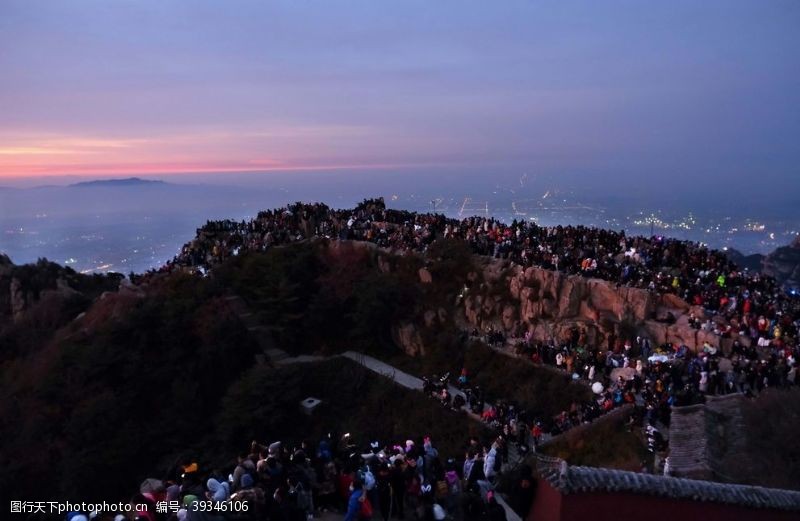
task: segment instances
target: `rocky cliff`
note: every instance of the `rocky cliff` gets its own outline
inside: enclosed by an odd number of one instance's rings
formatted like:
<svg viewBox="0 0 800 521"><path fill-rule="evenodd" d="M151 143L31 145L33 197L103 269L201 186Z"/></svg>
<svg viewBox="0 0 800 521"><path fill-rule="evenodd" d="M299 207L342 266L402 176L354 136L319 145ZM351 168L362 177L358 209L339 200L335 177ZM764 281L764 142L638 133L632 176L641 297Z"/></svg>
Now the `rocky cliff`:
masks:
<svg viewBox="0 0 800 521"><path fill-rule="evenodd" d="M544 341L554 337L558 341L566 340L575 334L584 335L589 343L597 345L612 345L617 340L639 335L646 336L656 343L679 342L695 349L707 340L717 346L719 341L715 335L691 328L688 322L689 312L703 319L703 309L690 307L686 302L674 295L657 295L646 290L617 286L606 281L575 276L566 276L561 273L533 267L526 268L495 259L480 259L480 271L470 276L474 284L462 299L463 316L469 327L503 329L508 335L519 337L530 331L535 339Z"/></svg>
<svg viewBox="0 0 800 521"><path fill-rule="evenodd" d="M574 276L539 268L524 268L508 261L472 255L468 261L475 268L463 282L466 286L453 307L427 301L418 303L421 308L416 319L392 324L392 339L394 343L410 356L424 356L431 349L429 332L444 328L452 319L460 329L499 329L511 337L522 337L529 331L536 340L568 341L575 333L592 345L613 346L615 342L642 336L649 338L654 345L670 342L684 344L695 350L706 341L717 347L727 348L733 339L720 340L716 335L689 326L689 314L705 321L706 316L702 308L690 306L687 302L672 294L660 295L644 290L615 285L603 280ZM334 264L344 262L348 267L347 272L354 272L354 258L359 263L365 263L367 252L376 253L375 268L382 273L397 273L401 257L364 243L340 241L329 244L326 262ZM436 261L426 267L414 268L414 283L435 294L437 287L452 283L456 276L447 271L436 270Z"/></svg>
<svg viewBox="0 0 800 521"><path fill-rule="evenodd" d="M87 276L43 259L34 264L16 266L6 255L0 255L0 326L17 323L38 313L57 315L64 311L71 313L76 309L83 307L104 291L115 290L123 276L116 274Z"/></svg>

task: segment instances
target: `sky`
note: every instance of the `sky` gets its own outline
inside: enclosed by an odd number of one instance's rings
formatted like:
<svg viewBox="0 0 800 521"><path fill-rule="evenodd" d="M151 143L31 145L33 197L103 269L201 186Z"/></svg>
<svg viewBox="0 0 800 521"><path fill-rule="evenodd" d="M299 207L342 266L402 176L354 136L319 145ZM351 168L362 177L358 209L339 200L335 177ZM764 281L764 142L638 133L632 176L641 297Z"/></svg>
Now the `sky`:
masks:
<svg viewBox="0 0 800 521"><path fill-rule="evenodd" d="M745 193L750 185L786 183L800 191L800 3L794 0L627 2L412 0L359 1L117 0L0 0L0 183L26 177L70 175L99 176L200 172L413 169L509 170L639 183L651 190L682 189L698 181L736 185Z"/></svg>

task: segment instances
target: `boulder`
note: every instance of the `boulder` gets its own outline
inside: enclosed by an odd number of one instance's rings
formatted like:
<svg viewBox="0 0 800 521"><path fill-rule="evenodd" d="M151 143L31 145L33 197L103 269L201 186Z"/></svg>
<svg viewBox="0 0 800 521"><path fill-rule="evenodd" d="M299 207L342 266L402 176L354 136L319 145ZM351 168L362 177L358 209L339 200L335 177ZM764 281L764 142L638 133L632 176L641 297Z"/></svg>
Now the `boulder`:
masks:
<svg viewBox="0 0 800 521"><path fill-rule="evenodd" d="M601 315L607 315L613 317L617 320L621 320L625 313L625 307L623 299L620 296L619 292L608 283L601 280L591 280L588 285L588 297L591 307L596 310Z"/></svg>
<svg viewBox="0 0 800 521"><path fill-rule="evenodd" d="M503 309L501 318L504 329L508 330L512 330L516 327L518 323L517 318L517 307L507 304Z"/></svg>
<svg viewBox="0 0 800 521"><path fill-rule="evenodd" d="M671 293L667 293L660 296L659 301L659 306L665 308L669 309L678 310L683 313L689 312L690 308L688 303L676 295Z"/></svg>
<svg viewBox="0 0 800 521"><path fill-rule="evenodd" d="M426 351L420 334L415 325L410 323L406 323L393 328L392 334L394 342L408 355L413 357L420 356L425 356Z"/></svg>
<svg viewBox="0 0 800 521"><path fill-rule="evenodd" d="M425 284L429 284L432 283L432 276L429 270L425 268L420 268L418 272L419 278L421 283Z"/></svg>
<svg viewBox="0 0 800 521"><path fill-rule="evenodd" d="M587 293L587 289L584 280L576 277L568 277L563 280L558 297L558 307L557 316L560 318L570 318L578 316L581 307L581 303L585 300ZM590 294L594 298L594 292Z"/></svg>

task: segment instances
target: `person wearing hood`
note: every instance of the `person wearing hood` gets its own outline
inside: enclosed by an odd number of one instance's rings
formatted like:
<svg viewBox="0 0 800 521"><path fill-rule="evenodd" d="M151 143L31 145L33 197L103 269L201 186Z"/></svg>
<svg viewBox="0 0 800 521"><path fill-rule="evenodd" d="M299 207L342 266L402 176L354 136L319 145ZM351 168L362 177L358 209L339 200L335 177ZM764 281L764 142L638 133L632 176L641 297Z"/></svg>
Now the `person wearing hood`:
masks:
<svg viewBox="0 0 800 521"><path fill-rule="evenodd" d="M233 473L232 486L232 490L235 491L239 488L242 476L246 474L256 475L256 466L248 454L242 453L238 457L236 466Z"/></svg>
<svg viewBox="0 0 800 521"><path fill-rule="evenodd" d="M255 486L253 477L249 474L244 474L241 479L238 491L231 496L231 501L235 502L240 501L245 501L248 505L247 515L249 519L259 520L263 518L266 507L266 501L265 494L262 488Z"/></svg>
<svg viewBox="0 0 800 521"><path fill-rule="evenodd" d="M447 469L445 473L444 480L447 485L447 494L444 499L445 507L450 515L456 518L461 517L456 515L462 490L461 479L456 470L455 465L455 460L451 459L448 460Z"/></svg>
<svg viewBox="0 0 800 521"><path fill-rule="evenodd" d="M221 482L214 478L209 478L206 484L208 490L207 494L208 498L218 503L228 500L230 493L229 483L225 482Z"/></svg>
<svg viewBox="0 0 800 521"><path fill-rule="evenodd" d="M180 499L181 486L175 483L170 483L166 490L166 501L170 502L171 501L179 501Z"/></svg>

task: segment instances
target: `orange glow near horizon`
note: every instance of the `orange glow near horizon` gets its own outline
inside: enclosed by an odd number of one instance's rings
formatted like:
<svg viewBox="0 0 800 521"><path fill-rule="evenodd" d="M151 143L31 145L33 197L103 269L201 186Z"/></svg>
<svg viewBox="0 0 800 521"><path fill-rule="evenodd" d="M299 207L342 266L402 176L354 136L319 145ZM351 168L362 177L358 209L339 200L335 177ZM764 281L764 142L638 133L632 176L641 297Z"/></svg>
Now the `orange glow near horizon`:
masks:
<svg viewBox="0 0 800 521"><path fill-rule="evenodd" d="M56 177L82 175L101 175L109 177L132 175L161 175L204 173L265 172L308 171L376 169L389 169L407 167L435 166L439 163L410 163L364 163L352 164L280 165L265 166L239 165L233 164L216 166L205 164L186 164L172 163L150 164L97 165L80 167L48 167L32 168L26 171L17 169L17 173L6 173L0 170L0 179L18 179L30 177Z"/></svg>
<svg viewBox="0 0 800 521"><path fill-rule="evenodd" d="M47 134L18 136L0 132L0 179L78 175L101 175L105 176L227 172L253 172L387 168L419 166L419 162L383 162L359 158L346 153L365 134L365 130L339 127L312 127L308 128L288 128L281 131L232 133L198 132L181 135L146 138L109 138L61 136ZM313 150L316 157L310 158L308 150ZM343 146L337 140L350 141Z"/></svg>

